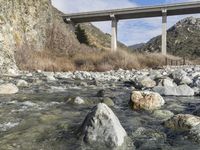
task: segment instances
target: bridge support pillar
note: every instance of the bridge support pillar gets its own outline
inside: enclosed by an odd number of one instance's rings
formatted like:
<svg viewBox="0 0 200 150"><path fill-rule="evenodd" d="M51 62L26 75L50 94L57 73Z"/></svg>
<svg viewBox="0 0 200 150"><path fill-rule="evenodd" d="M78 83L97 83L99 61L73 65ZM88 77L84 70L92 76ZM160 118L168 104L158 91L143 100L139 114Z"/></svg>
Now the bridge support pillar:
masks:
<svg viewBox="0 0 200 150"><path fill-rule="evenodd" d="M112 16L111 14L112 23L111 24L112 30L111 45L111 51L115 52L116 50L117 52L117 27L118 21L113 14Z"/></svg>
<svg viewBox="0 0 200 150"><path fill-rule="evenodd" d="M162 11L162 48L161 53L164 55L168 54L167 53L167 11L168 10L164 9Z"/></svg>

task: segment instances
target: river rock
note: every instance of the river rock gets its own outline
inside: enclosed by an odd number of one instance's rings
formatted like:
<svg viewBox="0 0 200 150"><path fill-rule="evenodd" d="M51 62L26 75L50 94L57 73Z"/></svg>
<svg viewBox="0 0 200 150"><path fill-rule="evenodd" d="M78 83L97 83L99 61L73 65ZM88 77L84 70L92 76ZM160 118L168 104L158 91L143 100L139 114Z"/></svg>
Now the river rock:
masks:
<svg viewBox="0 0 200 150"><path fill-rule="evenodd" d="M147 88L151 88L155 86L156 86L156 82L150 78L145 76L144 77L140 77L136 78L131 82L133 82L133 86L137 89Z"/></svg>
<svg viewBox="0 0 200 150"><path fill-rule="evenodd" d="M108 106L114 106L115 105L112 99L108 97L105 97L102 101L102 103L104 103Z"/></svg>
<svg viewBox="0 0 200 150"><path fill-rule="evenodd" d="M69 98L67 102L71 103L72 104L79 104L77 105L85 104L85 100L83 98L79 97L74 97L76 98Z"/></svg>
<svg viewBox="0 0 200 150"><path fill-rule="evenodd" d="M162 149L166 149L164 145L164 144L166 141L166 137L167 137L165 133L157 131L152 129L148 129L141 127L139 127L136 131L132 133L133 138L135 142L134 143L138 150L151 150Z"/></svg>
<svg viewBox="0 0 200 150"><path fill-rule="evenodd" d="M103 103L100 103L92 109L86 117L81 127L80 128L80 133L82 136L84 142L92 146L94 143L95 147L102 147L98 149L100 149L104 148L111 149L116 149L122 146L125 142L126 136L127 138L127 134L126 132L113 112L107 105Z"/></svg>
<svg viewBox="0 0 200 150"><path fill-rule="evenodd" d="M192 79L191 78L187 76L183 76L180 82L180 84L187 84L188 85L193 83Z"/></svg>
<svg viewBox="0 0 200 150"><path fill-rule="evenodd" d="M188 114L179 114L177 115L176 115L164 122L165 127L176 130L189 130L193 127L199 124L200 124L200 117Z"/></svg>
<svg viewBox="0 0 200 150"><path fill-rule="evenodd" d="M195 93L194 90L187 85L181 85L179 86L157 86L153 88L153 91L165 96L194 96Z"/></svg>
<svg viewBox="0 0 200 150"><path fill-rule="evenodd" d="M160 94L154 92L144 91L133 91L131 97L130 104L132 109L135 110L153 110L158 109L162 106L163 106L165 102L163 98L160 95Z"/></svg>
<svg viewBox="0 0 200 150"><path fill-rule="evenodd" d="M4 84L0 85L0 94L14 94L18 92L19 90L16 85L15 85L11 83L7 83L9 84Z"/></svg>
<svg viewBox="0 0 200 150"><path fill-rule="evenodd" d="M52 75L47 75L46 78L47 81L51 82L52 81L56 81L56 78Z"/></svg>
<svg viewBox="0 0 200 150"><path fill-rule="evenodd" d="M200 124L197 125L191 128L190 132L189 133L189 138L194 141L198 143L200 143Z"/></svg>
<svg viewBox="0 0 200 150"><path fill-rule="evenodd" d="M200 77L197 77L195 78L194 79L193 87L194 85L195 87L200 88Z"/></svg>
<svg viewBox="0 0 200 150"><path fill-rule="evenodd" d="M159 119L167 120L168 119L172 117L173 115L174 117L174 113L168 110L156 110L153 112L153 116Z"/></svg>
<svg viewBox="0 0 200 150"><path fill-rule="evenodd" d="M188 74L183 70L181 69L177 69L179 70L175 70L174 73L173 71L171 75L174 80L176 83L180 83L180 82L183 78L184 77Z"/></svg>
<svg viewBox="0 0 200 150"><path fill-rule="evenodd" d="M140 82L143 87L148 88L152 88L156 86L156 82L150 78L146 77L147 78L142 79Z"/></svg>
<svg viewBox="0 0 200 150"><path fill-rule="evenodd" d="M167 87L174 87L175 86L175 82L174 84L173 81L171 79L167 78L165 79L163 79L161 83L162 86Z"/></svg>
<svg viewBox="0 0 200 150"><path fill-rule="evenodd" d="M28 85L28 83L24 80L18 80L17 85L19 87L27 87Z"/></svg>

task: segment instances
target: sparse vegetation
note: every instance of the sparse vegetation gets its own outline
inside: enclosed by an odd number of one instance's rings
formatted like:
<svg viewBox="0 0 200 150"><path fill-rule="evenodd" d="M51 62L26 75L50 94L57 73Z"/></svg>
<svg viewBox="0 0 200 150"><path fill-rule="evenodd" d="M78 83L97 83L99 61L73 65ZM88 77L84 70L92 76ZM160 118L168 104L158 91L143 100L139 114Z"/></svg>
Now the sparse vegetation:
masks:
<svg viewBox="0 0 200 150"><path fill-rule="evenodd" d="M81 28L80 25L77 25L75 29L75 33L78 40L81 44L84 44L89 45L88 37L87 36L84 29Z"/></svg>

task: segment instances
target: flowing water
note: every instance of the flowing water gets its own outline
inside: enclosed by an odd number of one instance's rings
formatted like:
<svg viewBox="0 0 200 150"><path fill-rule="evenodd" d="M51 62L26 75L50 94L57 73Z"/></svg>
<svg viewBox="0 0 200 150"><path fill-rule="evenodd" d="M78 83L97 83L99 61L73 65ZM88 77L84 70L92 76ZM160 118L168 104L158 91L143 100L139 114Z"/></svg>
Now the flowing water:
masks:
<svg viewBox="0 0 200 150"><path fill-rule="evenodd" d="M64 92L49 92L45 91L45 88L39 92L22 92L16 95L4 96L0 96L0 150L77 150L81 149L81 141L76 134L79 127L87 114L94 105L100 102L100 97L96 96L99 89L95 88L83 87L82 88L68 89ZM130 97L131 89L121 84L113 88L109 88L105 89L107 96L112 98L116 106L112 107L112 109L119 119L121 123L133 141L137 149L145 149L158 150L162 149L177 150L196 150L200 149L200 145L193 142L183 133L177 133L175 134L171 131L163 127L162 123L162 119L155 118L150 112L137 112L130 109L128 104ZM192 113L200 104L199 97L192 98L172 97L165 97L166 103L162 109L171 110L174 114L183 113ZM76 105L68 103L67 100L70 97L74 97L76 96L80 96L90 101L90 103L86 105ZM135 132L140 126L150 130L145 135L135 138Z"/></svg>

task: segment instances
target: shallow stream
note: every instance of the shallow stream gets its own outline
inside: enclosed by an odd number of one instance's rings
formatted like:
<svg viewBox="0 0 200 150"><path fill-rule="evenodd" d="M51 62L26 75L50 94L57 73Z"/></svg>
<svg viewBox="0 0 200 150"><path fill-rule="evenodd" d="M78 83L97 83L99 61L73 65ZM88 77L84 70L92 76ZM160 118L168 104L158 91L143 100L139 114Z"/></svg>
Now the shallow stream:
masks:
<svg viewBox="0 0 200 150"><path fill-rule="evenodd" d="M100 102L101 97L96 96L100 88L80 87L82 88L68 89L64 92L52 92L52 93L45 91L45 88L39 92L22 92L18 94L9 96L0 96L0 150L77 150L81 149L81 140L78 139L76 132L87 114L93 106ZM130 98L131 88L119 84L118 86L104 89L107 97L112 98L116 106L111 107L119 119L122 125L128 133L137 149L146 150L169 150L196 150L200 149L200 145L193 142L183 133L174 133L168 129L164 128L162 124L163 120L155 117L149 112L138 112L130 110L128 103ZM174 97L165 97L166 103L162 110L171 110L174 114L183 113L192 113L200 104L199 97L192 98ZM67 102L68 98L80 96L89 101L90 103L86 105L75 105ZM143 135L136 138L135 131L140 127L148 128L148 132Z"/></svg>

